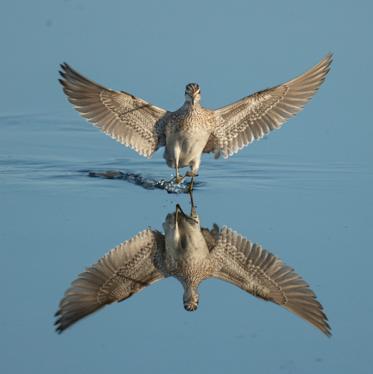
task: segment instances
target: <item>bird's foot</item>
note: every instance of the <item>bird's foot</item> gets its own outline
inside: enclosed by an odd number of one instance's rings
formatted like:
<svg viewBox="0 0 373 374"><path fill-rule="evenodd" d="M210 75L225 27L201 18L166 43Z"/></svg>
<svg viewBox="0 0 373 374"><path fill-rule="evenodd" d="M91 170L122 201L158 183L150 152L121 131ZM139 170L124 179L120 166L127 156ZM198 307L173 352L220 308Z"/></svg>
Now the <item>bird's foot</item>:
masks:
<svg viewBox="0 0 373 374"><path fill-rule="evenodd" d="M188 191L190 194L193 190L194 182L194 178L199 175L198 174L192 171L187 171L184 177L191 177L191 180L188 186Z"/></svg>
<svg viewBox="0 0 373 374"><path fill-rule="evenodd" d="M175 183L178 184L179 184L184 180L185 176L176 176L174 179Z"/></svg>
<svg viewBox="0 0 373 374"><path fill-rule="evenodd" d="M188 191L191 195L192 194L194 183L194 174L191 178L191 180L188 186Z"/></svg>

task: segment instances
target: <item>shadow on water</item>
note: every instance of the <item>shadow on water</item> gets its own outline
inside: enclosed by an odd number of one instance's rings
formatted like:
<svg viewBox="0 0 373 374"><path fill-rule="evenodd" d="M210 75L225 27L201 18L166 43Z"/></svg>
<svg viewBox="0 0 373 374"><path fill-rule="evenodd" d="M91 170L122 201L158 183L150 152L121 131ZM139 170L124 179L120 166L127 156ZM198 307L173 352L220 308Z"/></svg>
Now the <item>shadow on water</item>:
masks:
<svg viewBox="0 0 373 374"><path fill-rule="evenodd" d="M108 304L125 300L149 285L166 277L175 277L184 287L183 301L184 307L187 311L197 311L200 296L198 290L199 284L209 278L216 278L230 283L259 298L279 305L309 322L328 336L332 334L321 304L317 301L316 296L307 283L291 268L286 265L277 257L258 244L254 243L227 227L214 224L211 229L202 227L191 195L191 211L188 216L177 203L175 210L166 215L163 225L164 234L151 228L146 229L118 246L106 254L96 263L81 273L64 295L56 315L56 330L60 333L78 321Z"/></svg>

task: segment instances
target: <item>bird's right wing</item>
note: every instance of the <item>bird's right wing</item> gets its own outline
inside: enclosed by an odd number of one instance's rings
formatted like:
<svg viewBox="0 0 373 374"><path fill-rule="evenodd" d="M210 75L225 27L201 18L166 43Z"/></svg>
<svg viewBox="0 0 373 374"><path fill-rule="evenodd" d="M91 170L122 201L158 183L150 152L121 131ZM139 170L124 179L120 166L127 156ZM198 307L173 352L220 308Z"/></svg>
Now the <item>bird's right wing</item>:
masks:
<svg viewBox="0 0 373 374"><path fill-rule="evenodd" d="M279 128L291 117L298 113L311 98L319 88L325 79L326 75L329 71L332 60L332 55L328 54L322 61L300 76L285 83L253 94L215 111L216 118L216 126L209 139L204 152L214 152L217 159L221 153L225 159L232 155L255 140L261 138L273 130Z"/></svg>
<svg viewBox="0 0 373 374"><path fill-rule="evenodd" d="M61 301L57 312L56 330L60 333L73 324L88 315L115 301L123 301L152 283L165 277L161 269L160 261L164 250L164 238L162 234L154 230L148 229L141 232L128 241L124 242L105 255L95 264L88 268L73 282Z"/></svg>
<svg viewBox="0 0 373 374"><path fill-rule="evenodd" d="M289 267L284 264L280 259L264 249L259 244L254 244L245 238L227 228L223 228L216 240L216 245L211 251L212 259L216 269L212 276L229 282L254 295L265 300L271 301L282 306L301 317L315 326L328 336L332 333L327 322L327 318L320 303L316 300L316 296L305 281ZM211 243L211 239L216 236L216 229L208 239ZM204 233L206 241L207 237Z"/></svg>
<svg viewBox="0 0 373 374"><path fill-rule="evenodd" d="M67 63L62 64L60 73L62 78L60 82L68 99L79 113L93 124L99 128L105 133L121 143L133 149L143 156L150 158L155 151L164 144L163 123L162 119L167 112L166 111L128 93L111 90L104 87L86 78L70 67Z"/></svg>

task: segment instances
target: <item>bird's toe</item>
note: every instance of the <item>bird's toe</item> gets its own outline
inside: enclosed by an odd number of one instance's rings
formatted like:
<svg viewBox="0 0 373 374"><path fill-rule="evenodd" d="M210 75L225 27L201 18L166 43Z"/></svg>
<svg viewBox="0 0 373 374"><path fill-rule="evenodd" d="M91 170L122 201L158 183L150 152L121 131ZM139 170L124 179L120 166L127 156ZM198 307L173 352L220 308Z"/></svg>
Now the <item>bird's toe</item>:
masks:
<svg viewBox="0 0 373 374"><path fill-rule="evenodd" d="M174 178L176 184L179 184L183 181L184 177L180 176L176 177L175 176L175 180Z"/></svg>

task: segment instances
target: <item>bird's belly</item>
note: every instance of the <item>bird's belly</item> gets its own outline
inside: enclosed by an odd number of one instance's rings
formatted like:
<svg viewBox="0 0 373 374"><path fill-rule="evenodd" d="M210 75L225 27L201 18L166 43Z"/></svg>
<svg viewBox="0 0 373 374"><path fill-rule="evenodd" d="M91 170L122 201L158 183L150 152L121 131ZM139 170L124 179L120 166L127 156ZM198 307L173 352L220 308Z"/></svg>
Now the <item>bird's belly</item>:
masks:
<svg viewBox="0 0 373 374"><path fill-rule="evenodd" d="M193 136L171 136L170 139L167 139L165 152L164 157L166 160L169 167L176 167L177 162L179 167L186 167L190 165L194 160L199 159L207 142L208 138L208 134L196 134Z"/></svg>

